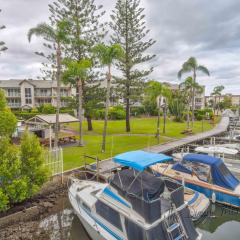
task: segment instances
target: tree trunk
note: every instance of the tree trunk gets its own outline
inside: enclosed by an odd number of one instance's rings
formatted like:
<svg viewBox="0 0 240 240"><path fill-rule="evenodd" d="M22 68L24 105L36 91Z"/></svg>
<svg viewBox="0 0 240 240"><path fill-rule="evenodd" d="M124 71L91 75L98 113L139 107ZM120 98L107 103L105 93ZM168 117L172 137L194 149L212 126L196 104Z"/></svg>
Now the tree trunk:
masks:
<svg viewBox="0 0 240 240"><path fill-rule="evenodd" d="M130 124L130 101L129 97L127 97L126 102L126 132L130 132L131 131Z"/></svg>
<svg viewBox="0 0 240 240"><path fill-rule="evenodd" d="M87 119L88 131L92 131L93 129L92 122L92 118L90 116L86 116Z"/></svg>
<svg viewBox="0 0 240 240"><path fill-rule="evenodd" d="M126 20L125 25L126 25L125 27L126 31L125 40L126 47L125 45L126 59L125 65L126 67L126 132L130 132L131 131L130 122L130 75L129 58L129 44L128 46L129 40L129 35L128 37L129 32L128 13L127 0L125 3L125 18L126 16L125 22Z"/></svg>
<svg viewBox="0 0 240 240"><path fill-rule="evenodd" d="M110 99L110 95L111 79L111 67L109 66L108 65L107 81L107 87L106 100L105 111L104 126L102 138L102 152L105 152L106 146L106 142L107 128L108 116L108 112Z"/></svg>
<svg viewBox="0 0 240 240"><path fill-rule="evenodd" d="M216 95L214 98L214 115L216 114L216 110L217 102L216 104L217 99L216 101Z"/></svg>
<svg viewBox="0 0 240 240"><path fill-rule="evenodd" d="M195 94L196 90L195 92L196 88L195 90L196 76L196 71L194 68L193 75L193 80L194 84L192 94L193 92L192 96L193 94L192 99L192 129L194 125L195 116L194 118L195 106Z"/></svg>
<svg viewBox="0 0 240 240"><path fill-rule="evenodd" d="M60 84L61 78L60 80L61 76L61 52L60 45L58 42L57 47L57 60L56 58L57 64L56 80L57 82L57 98L56 115L55 133L54 144L54 148L56 148L58 147L59 135L59 130L60 126L59 121L59 116L61 104L60 93L60 88L61 82Z"/></svg>
<svg viewBox="0 0 240 240"><path fill-rule="evenodd" d="M78 110L79 126L79 146L83 146L83 135L82 122L82 118L83 112L82 114L83 109L82 104L83 94L82 85L82 81L79 77L78 82L78 95L79 93L78 100L79 106Z"/></svg>
<svg viewBox="0 0 240 240"><path fill-rule="evenodd" d="M164 111L164 116L163 129L163 134L167 133L166 132L166 123L167 111L167 107L165 103L164 109L163 113Z"/></svg>
<svg viewBox="0 0 240 240"><path fill-rule="evenodd" d="M190 129L190 104L188 105L187 116L187 129Z"/></svg>
<svg viewBox="0 0 240 240"><path fill-rule="evenodd" d="M161 102L161 98L159 95L158 106L158 111L157 126L157 130L156 135L158 142L159 145L160 141L160 116Z"/></svg>

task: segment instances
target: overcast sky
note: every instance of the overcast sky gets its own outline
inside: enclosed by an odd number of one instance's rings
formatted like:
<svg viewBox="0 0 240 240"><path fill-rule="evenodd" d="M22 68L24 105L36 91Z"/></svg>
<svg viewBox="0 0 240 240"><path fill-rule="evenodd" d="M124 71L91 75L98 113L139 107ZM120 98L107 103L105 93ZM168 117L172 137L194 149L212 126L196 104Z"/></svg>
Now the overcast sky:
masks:
<svg viewBox="0 0 240 240"><path fill-rule="evenodd" d="M159 81L163 81L178 82L176 75L182 64L186 60L191 56L195 56L200 64L207 66L211 73L211 77L203 76L200 75L198 79L199 83L206 85L208 95L215 85L221 84L225 86L225 92L230 93L240 94L240 0L141 0L145 8L146 19L148 27L151 31L149 35L158 41L149 51L157 55L151 64L155 67L151 77ZM48 21L48 4L53 0L0 0L0 7L3 11L0 15L0 24L6 25L7 29L0 31L0 40L5 41L9 50L0 56L0 79L4 79L35 78L40 75L41 58L33 53L42 50L42 40L34 38L31 43L28 43L26 35L29 29L40 22ZM107 11L104 18L109 20L109 15L115 4L116 0L96 0L96 3L102 3Z"/></svg>

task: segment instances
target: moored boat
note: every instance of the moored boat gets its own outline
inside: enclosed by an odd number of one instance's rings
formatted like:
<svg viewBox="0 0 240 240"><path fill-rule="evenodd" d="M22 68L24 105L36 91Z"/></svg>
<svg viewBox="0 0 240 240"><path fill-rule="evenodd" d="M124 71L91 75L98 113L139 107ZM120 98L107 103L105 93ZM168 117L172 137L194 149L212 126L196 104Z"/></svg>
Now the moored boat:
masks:
<svg viewBox="0 0 240 240"><path fill-rule="evenodd" d="M69 191L69 199L77 215L92 239L97 240L111 240L115 239L130 240L169 240L173 239L178 240L183 239L190 240L201 239L201 235L196 231L189 215L189 211L183 197L184 193L183 186L175 181L159 178L150 173L145 171L150 165L165 161L170 158L162 154L154 157L156 158L146 158L146 155L137 155L140 153L133 152L123 155L119 155L114 158L114 161L129 168L115 173L107 184L94 181L72 179Z"/></svg>
<svg viewBox="0 0 240 240"><path fill-rule="evenodd" d="M201 154L184 154L183 157L183 161L175 164L157 164L151 167L155 171L165 176L170 177L176 180L180 181L184 181L185 186L202 193L210 199L217 202L235 207L240 207L240 186L239 181L229 170L222 160L218 158L212 156Z"/></svg>

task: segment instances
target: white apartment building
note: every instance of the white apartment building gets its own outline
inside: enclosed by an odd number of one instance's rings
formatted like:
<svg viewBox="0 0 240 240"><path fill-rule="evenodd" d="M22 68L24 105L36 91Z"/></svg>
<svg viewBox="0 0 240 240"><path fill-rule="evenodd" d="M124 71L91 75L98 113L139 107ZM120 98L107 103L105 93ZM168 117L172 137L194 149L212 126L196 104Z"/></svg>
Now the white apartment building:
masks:
<svg viewBox="0 0 240 240"><path fill-rule="evenodd" d="M4 90L6 94L6 98L10 108L20 109L18 108L25 109L29 109L40 106L44 104L50 104L56 107L57 85L57 81L41 80L34 80L30 79L22 80L14 80L0 80L0 88ZM67 98L71 97L75 94L73 90L70 86L61 84L61 106L63 107L67 106Z"/></svg>

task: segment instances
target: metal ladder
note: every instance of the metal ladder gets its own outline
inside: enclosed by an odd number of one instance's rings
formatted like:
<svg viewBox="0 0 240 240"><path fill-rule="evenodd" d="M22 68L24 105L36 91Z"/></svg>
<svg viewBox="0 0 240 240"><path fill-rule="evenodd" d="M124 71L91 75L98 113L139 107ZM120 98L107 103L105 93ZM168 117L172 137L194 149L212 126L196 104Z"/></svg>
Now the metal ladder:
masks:
<svg viewBox="0 0 240 240"><path fill-rule="evenodd" d="M168 236L170 240L187 240L188 238L188 236L187 235L181 219L178 212L176 211L175 210L172 214L164 219L164 222ZM175 230L178 231L178 236L173 236L175 235L174 232Z"/></svg>

